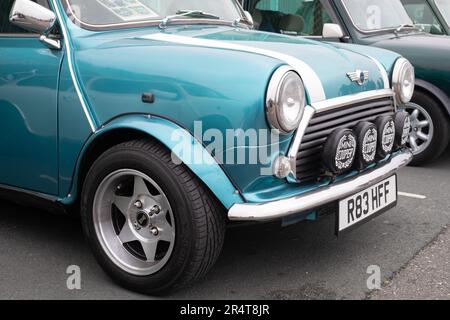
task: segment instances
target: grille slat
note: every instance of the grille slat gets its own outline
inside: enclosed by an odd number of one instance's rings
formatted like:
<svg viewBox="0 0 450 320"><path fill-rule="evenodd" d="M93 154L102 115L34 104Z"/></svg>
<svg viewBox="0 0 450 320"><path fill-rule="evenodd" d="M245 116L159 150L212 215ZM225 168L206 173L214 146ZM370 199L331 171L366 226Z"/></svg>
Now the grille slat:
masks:
<svg viewBox="0 0 450 320"><path fill-rule="evenodd" d="M297 157L297 162L303 159L304 158L314 156L318 156L320 159L320 152L322 148L322 146L318 146L318 147L307 149L300 149L299 152L301 152L302 156L303 157Z"/></svg>
<svg viewBox="0 0 450 320"><path fill-rule="evenodd" d="M316 114L311 120L303 138L299 150L296 163L297 169L297 178L301 181L306 181L319 178L324 172L320 159L323 146L329 134L338 128L351 128L361 121L374 121L377 117L387 115L393 115L395 111L394 103L392 98L384 98L350 105Z"/></svg>
<svg viewBox="0 0 450 320"><path fill-rule="evenodd" d="M302 143L301 148L300 146L300 151L302 151L306 149L309 149L315 147L320 146L326 141L326 137L323 138L314 140L313 140L309 142Z"/></svg>
<svg viewBox="0 0 450 320"><path fill-rule="evenodd" d="M309 181L315 179L317 179L322 173L322 171L318 169L313 169L315 170L303 171L299 173L302 177L303 181Z"/></svg>
<svg viewBox="0 0 450 320"><path fill-rule="evenodd" d="M325 126L325 130L314 130L314 132L310 134L305 135L305 139L302 141L307 142L313 140L319 139L325 137L325 140L328 135L332 133L332 131L338 128L349 128L354 126L358 123L362 121L374 121L377 117L387 115L391 115L393 112L382 112L384 113L372 114L370 116L362 117L357 119L351 118L351 121L344 121L346 122L338 121L330 122L329 126Z"/></svg>
<svg viewBox="0 0 450 320"><path fill-rule="evenodd" d="M391 107L391 105L388 101L384 100L380 101L378 101L369 103L366 105L350 107L347 109L339 111L323 112L325 113L320 114L315 117L310 122L311 127L319 122L320 122L340 117L344 115L347 115L354 112L362 112L368 109L377 109L380 107L387 106Z"/></svg>
<svg viewBox="0 0 450 320"><path fill-rule="evenodd" d="M363 112L357 113L357 116L353 114L346 116L342 116L329 121L325 121L313 126L308 127L306 134L332 127L337 127L341 124L348 124L349 122L356 121L362 119L374 117L387 112L388 114L392 110L392 106L384 106L377 109L373 109Z"/></svg>
<svg viewBox="0 0 450 320"><path fill-rule="evenodd" d="M310 163L302 164L301 166L301 170L303 170L299 172L314 170L317 170L317 164L313 162L308 162Z"/></svg>
<svg viewBox="0 0 450 320"><path fill-rule="evenodd" d="M297 159L296 164L298 165L296 166L305 165L309 163L312 162L320 161L320 155L319 155L316 153L309 157L302 156L304 157Z"/></svg>

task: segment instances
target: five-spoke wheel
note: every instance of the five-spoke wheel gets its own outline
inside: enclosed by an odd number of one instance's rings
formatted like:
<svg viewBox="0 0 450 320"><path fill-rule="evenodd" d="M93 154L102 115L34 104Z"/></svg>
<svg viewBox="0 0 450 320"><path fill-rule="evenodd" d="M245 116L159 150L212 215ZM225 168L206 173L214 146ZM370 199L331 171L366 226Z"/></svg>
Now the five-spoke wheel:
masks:
<svg viewBox="0 0 450 320"><path fill-rule="evenodd" d="M135 170L124 169L113 172L104 179L100 185L95 196L94 205L94 221L96 233L104 249L115 263L124 270L137 275L148 275L156 272L163 267L170 257L175 241L175 222L172 210L166 196L159 185L149 177L142 173Z"/></svg>
<svg viewBox="0 0 450 320"><path fill-rule="evenodd" d="M133 290L150 294L160 294L185 286L206 274L219 256L224 240L226 216L220 203L191 171L185 165L173 162L170 152L158 143L150 140L136 140L117 145L104 152L91 167L84 182L81 203L81 212L84 232L100 265L118 284Z"/></svg>

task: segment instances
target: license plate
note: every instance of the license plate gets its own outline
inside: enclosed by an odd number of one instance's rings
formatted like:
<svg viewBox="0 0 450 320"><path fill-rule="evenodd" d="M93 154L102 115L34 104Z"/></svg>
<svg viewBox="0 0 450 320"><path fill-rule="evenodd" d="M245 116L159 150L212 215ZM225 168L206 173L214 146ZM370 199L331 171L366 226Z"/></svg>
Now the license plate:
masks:
<svg viewBox="0 0 450 320"><path fill-rule="evenodd" d="M396 205L397 201L397 180L395 175L370 187L358 193L340 201L339 206L337 220L337 233L354 227L373 218Z"/></svg>

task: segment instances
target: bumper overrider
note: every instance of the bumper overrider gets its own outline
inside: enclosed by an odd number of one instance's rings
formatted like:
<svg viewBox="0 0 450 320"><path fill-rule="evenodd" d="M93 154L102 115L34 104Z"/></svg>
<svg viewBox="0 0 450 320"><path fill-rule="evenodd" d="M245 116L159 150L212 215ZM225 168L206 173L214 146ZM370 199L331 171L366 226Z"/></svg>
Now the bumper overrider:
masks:
<svg viewBox="0 0 450 320"><path fill-rule="evenodd" d="M398 169L407 165L412 159L413 155L409 150L405 149L391 155L390 159L380 163L375 167L364 172L356 176L334 183L311 192L306 193L285 199L263 203L254 203L236 204L231 207L228 212L228 218L232 221L267 221L279 219L284 217L303 212L307 212L318 208L324 205L340 200L357 193L395 174Z"/></svg>

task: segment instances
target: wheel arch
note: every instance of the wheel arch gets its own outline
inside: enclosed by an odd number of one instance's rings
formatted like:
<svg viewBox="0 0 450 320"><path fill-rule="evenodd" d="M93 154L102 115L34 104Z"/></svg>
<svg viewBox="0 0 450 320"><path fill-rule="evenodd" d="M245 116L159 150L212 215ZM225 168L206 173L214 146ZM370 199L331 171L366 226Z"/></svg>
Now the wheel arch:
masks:
<svg viewBox="0 0 450 320"><path fill-rule="evenodd" d="M430 83L420 79L417 79L415 85L415 90L422 92L422 93L430 95L432 98L436 100L436 102L440 104L450 120L450 97L440 89L434 85Z"/></svg>
<svg viewBox="0 0 450 320"><path fill-rule="evenodd" d="M104 125L90 137L83 147L77 162L72 184L69 195L60 201L65 205L72 206L77 204L85 178L91 166L100 155L111 147L124 142L139 139L154 139L173 152L177 158L183 163L200 179L227 210L234 204L244 202L240 192L221 167L201 143L187 130L167 119L140 114L132 114L115 118ZM192 154L180 151L180 140L192 146ZM208 163L198 163L192 159L203 159ZM175 131L178 141L172 137Z"/></svg>

